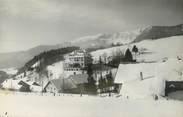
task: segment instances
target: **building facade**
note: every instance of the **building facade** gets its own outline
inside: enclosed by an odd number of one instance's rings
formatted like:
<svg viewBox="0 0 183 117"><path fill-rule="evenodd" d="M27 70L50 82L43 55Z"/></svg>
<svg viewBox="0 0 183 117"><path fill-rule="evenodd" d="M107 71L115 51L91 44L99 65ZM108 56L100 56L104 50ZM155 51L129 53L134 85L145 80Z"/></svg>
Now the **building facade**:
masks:
<svg viewBox="0 0 183 117"><path fill-rule="evenodd" d="M86 73L87 72L83 69L87 67L87 64L91 63L92 61L90 54L89 54L84 50L75 50L75 51L65 56L65 60L63 65L64 69L64 74L65 72L66 77L71 75L82 74Z"/></svg>

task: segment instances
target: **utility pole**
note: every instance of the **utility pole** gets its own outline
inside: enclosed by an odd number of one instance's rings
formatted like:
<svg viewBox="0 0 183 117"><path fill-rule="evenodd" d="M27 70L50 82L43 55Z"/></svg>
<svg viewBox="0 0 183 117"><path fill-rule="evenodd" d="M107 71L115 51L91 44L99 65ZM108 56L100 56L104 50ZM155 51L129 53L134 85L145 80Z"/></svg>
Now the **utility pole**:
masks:
<svg viewBox="0 0 183 117"><path fill-rule="evenodd" d="M64 91L62 91L64 94L65 86L65 82L63 77L63 89L62 90Z"/></svg>
<svg viewBox="0 0 183 117"><path fill-rule="evenodd" d="M143 74L144 73L140 72L140 80L143 80Z"/></svg>

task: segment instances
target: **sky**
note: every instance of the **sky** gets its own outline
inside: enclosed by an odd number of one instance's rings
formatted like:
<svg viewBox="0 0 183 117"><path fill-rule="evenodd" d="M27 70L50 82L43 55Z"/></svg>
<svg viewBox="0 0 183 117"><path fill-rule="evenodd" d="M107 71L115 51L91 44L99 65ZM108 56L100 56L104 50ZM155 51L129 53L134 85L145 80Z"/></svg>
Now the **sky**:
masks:
<svg viewBox="0 0 183 117"><path fill-rule="evenodd" d="M99 33L109 33L127 31L134 30L139 28L143 28L147 26L158 25L175 25L183 23L183 0L0 0L0 53L17 51L26 50L30 48L34 47L38 45L51 45L58 44L76 39L80 37L91 35L95 35Z"/></svg>

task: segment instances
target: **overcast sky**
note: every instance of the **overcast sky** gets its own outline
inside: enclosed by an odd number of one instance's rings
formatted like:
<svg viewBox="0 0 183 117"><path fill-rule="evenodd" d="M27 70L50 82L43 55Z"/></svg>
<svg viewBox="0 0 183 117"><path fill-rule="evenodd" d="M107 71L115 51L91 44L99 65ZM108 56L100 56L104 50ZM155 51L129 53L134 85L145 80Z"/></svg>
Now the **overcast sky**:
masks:
<svg viewBox="0 0 183 117"><path fill-rule="evenodd" d="M65 41L73 40L83 36L92 35L105 32L118 32L132 30L143 27L153 25L174 25L178 24L183 23L183 0L0 0L0 52L9 52L14 51L25 50L38 45L49 44L57 44L61 43Z"/></svg>

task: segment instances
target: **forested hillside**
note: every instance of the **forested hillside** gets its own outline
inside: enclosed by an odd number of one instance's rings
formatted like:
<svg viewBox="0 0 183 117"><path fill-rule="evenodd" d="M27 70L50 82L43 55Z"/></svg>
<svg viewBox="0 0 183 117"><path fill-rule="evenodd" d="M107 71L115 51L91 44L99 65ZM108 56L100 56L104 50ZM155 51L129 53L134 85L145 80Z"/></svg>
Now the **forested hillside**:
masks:
<svg viewBox="0 0 183 117"><path fill-rule="evenodd" d="M5 79L9 78L8 74L6 72L2 71L0 71L0 85Z"/></svg>
<svg viewBox="0 0 183 117"><path fill-rule="evenodd" d="M31 66L35 64L36 62L40 62L40 67L37 69L42 70L46 68L46 66L47 66L59 61L64 59L64 54L66 54L78 49L80 48L78 47L72 46L74 47L68 47L56 49L48 51L43 52L38 55L34 56L34 58L30 60L26 63L25 64L22 68L19 69L18 73L21 73L25 71L26 70L31 69Z"/></svg>

